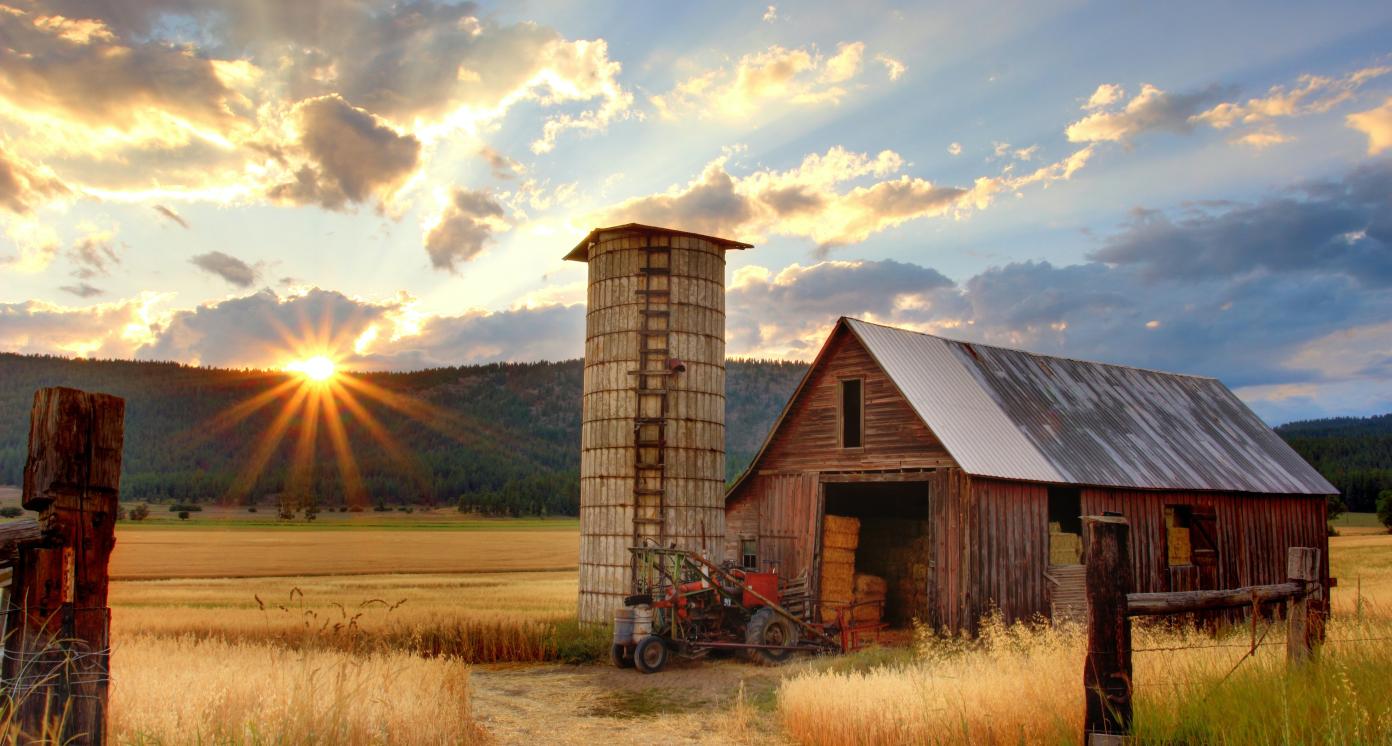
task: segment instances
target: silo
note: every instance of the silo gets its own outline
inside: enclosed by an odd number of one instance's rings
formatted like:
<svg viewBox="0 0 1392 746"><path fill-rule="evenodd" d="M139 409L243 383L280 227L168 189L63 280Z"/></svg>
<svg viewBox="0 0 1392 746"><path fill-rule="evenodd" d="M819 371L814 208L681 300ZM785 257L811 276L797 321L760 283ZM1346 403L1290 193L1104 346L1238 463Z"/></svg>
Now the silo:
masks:
<svg viewBox="0 0 1392 746"><path fill-rule="evenodd" d="M724 424L725 384L724 255L727 250L751 248L749 244L672 229L630 224L594 230L564 258L588 263L588 283L581 454L579 617L582 622L607 623L630 591L633 568L628 548L649 540L717 555L722 549L724 533Z"/></svg>

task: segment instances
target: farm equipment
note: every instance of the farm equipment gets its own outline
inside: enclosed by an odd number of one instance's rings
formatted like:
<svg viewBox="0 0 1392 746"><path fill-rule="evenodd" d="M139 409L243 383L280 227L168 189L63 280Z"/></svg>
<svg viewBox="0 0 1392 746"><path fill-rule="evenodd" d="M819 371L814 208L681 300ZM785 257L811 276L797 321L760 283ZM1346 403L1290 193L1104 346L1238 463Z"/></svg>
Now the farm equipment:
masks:
<svg viewBox="0 0 1392 746"><path fill-rule="evenodd" d="M844 652L861 644L870 630L856 630L848 610L837 610L837 621L827 625L807 620L816 617L806 587L793 588L777 574L716 565L698 553L683 549L646 546L630 548L637 571L633 594L625 599L626 608L616 612L611 660L617 667L634 667L644 673L655 673L664 668L671 654L695 659L717 650L745 652L753 661L771 666L787 661L796 652Z"/></svg>

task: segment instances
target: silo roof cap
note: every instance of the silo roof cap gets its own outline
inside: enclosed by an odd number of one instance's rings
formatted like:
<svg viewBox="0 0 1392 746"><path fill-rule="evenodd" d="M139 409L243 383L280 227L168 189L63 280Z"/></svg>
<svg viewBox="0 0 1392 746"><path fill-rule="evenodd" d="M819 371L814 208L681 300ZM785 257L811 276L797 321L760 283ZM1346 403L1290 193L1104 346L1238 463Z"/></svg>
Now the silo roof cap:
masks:
<svg viewBox="0 0 1392 746"><path fill-rule="evenodd" d="M599 234L620 231L626 231L638 233L661 233L669 235L693 237L710 241L719 245L728 250L754 248L750 244L719 237L687 231L635 223L629 223L610 227L594 229L584 238L565 256L563 260L580 261L588 261L588 254L589 246L596 241Z"/></svg>

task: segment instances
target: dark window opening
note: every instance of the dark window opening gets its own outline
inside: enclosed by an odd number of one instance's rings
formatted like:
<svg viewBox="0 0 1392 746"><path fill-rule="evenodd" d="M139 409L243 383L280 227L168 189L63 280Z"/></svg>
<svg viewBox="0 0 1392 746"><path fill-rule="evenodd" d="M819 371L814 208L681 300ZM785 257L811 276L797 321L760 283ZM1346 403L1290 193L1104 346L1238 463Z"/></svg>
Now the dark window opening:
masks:
<svg viewBox="0 0 1392 746"><path fill-rule="evenodd" d="M1165 507L1165 514L1168 566L1185 566L1193 564L1193 508L1187 505L1173 505Z"/></svg>
<svg viewBox="0 0 1392 746"><path fill-rule="evenodd" d="M1048 491L1050 565L1075 565L1082 563L1082 549L1081 498L1079 488L1050 486Z"/></svg>
<svg viewBox="0 0 1392 746"><path fill-rule="evenodd" d="M846 448L862 448L863 410L862 381L858 379L841 380L841 447Z"/></svg>
<svg viewBox="0 0 1392 746"><path fill-rule="evenodd" d="M750 538L743 538L741 541L741 565L745 570L757 570L757 540Z"/></svg>
<svg viewBox="0 0 1392 746"><path fill-rule="evenodd" d="M927 482L854 482L824 484L825 515L858 519L859 525L854 548L827 545L825 532L819 560L819 598L824 602L865 602L878 596L884 598L883 620L895 627L909 627L915 618L931 625L933 612L931 606L936 550L930 523L931 488ZM838 589L829 569L852 573Z"/></svg>

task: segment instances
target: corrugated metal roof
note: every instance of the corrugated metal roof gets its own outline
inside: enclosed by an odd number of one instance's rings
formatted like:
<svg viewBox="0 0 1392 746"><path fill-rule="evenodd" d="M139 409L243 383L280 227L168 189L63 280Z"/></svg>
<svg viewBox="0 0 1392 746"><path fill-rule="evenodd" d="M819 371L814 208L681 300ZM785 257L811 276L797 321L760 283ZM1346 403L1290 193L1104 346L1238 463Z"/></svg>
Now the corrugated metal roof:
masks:
<svg viewBox="0 0 1392 746"><path fill-rule="evenodd" d="M651 233L661 233L699 238L714 242L727 250L753 248L752 244L719 237L675 229L634 223L630 223L604 228L595 228L570 251L564 256L563 260L588 262L588 247L597 240L598 234L616 232Z"/></svg>
<svg viewBox="0 0 1392 746"><path fill-rule="evenodd" d="M975 475L1035 481L1149 489L1186 489L1299 494L1333 494L1337 491L1217 379L1040 355L1011 349L955 341L852 319L843 319L965 471Z"/></svg>

